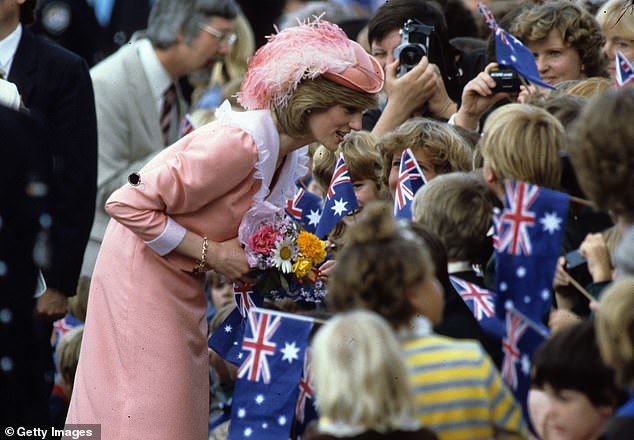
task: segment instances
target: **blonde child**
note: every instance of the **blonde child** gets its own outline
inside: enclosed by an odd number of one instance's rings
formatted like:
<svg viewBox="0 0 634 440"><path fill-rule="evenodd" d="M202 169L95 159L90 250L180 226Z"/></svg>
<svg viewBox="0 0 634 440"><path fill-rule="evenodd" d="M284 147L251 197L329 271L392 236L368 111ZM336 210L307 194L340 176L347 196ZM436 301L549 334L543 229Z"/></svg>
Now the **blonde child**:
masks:
<svg viewBox="0 0 634 440"><path fill-rule="evenodd" d="M398 341L388 323L378 315L372 312L359 310L341 314L328 321L316 334L311 344L313 379L320 412L319 432L308 436L306 440L371 439L432 440L438 438L431 430L421 427L415 416L413 394L407 382L407 373Z"/></svg>

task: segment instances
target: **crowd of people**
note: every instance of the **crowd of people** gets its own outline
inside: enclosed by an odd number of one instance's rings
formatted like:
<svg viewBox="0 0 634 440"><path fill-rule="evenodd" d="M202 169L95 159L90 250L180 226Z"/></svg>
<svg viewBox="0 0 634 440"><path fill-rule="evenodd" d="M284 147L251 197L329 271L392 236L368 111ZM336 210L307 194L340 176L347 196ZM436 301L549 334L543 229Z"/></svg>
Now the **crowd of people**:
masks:
<svg viewBox="0 0 634 440"><path fill-rule="evenodd" d="M258 281L240 236L247 223L290 206L298 189L326 202L342 157L358 204L323 237L328 256L315 275L327 290L320 303L266 298L262 307L317 321L311 340L312 397L318 416L298 433L296 419L289 437L315 439L452 439L631 440L634 430L634 179L634 1L491 0L480 3L464 0L333 0L272 2L266 13L240 0L71 1L0 0L0 121L3 155L0 213L0 344L0 427L99 424L103 439L229 439L231 406L239 368L208 347L208 336L225 326L236 306L235 292ZM509 339L487 329L454 284L456 279L496 294L495 213L506 206L508 181L520 181L570 195L558 264L535 269L554 274L549 312L540 317L546 337L528 360L529 394L517 395L506 368ZM498 73L510 70L495 54L502 28L528 48L543 86L521 77L509 87ZM396 219L395 199L403 199L403 154L411 153L424 183L411 197L411 218Z"/></svg>

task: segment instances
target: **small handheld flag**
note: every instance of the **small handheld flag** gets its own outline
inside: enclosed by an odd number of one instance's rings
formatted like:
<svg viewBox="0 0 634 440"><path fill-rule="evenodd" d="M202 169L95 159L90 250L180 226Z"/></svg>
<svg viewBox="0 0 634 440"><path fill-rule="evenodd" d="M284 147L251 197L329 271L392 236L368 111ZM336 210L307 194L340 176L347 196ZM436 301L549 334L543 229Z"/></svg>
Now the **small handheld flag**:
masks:
<svg viewBox="0 0 634 440"><path fill-rule="evenodd" d="M342 154L341 153L336 164L332 179L328 189L326 199L320 220L315 233L318 237L323 239L342 218L359 207L353 186Z"/></svg>
<svg viewBox="0 0 634 440"><path fill-rule="evenodd" d="M527 80L539 86L553 90L556 89L542 80L540 75L532 52L519 40L507 32L497 24L490 10L486 5L479 3L478 5L481 13L488 26L490 27L495 37L496 59L498 63L513 68L518 72Z"/></svg>
<svg viewBox="0 0 634 440"><path fill-rule="evenodd" d="M615 60L615 79L617 87L622 87L627 84L633 82L634 78L634 68L631 62L618 50Z"/></svg>
<svg viewBox="0 0 634 440"><path fill-rule="evenodd" d="M318 196L308 191L303 188L299 187L296 192L293 198L288 200L287 203L286 212L295 220L301 224L303 229L310 233L314 233L321 217L321 211L322 199Z"/></svg>

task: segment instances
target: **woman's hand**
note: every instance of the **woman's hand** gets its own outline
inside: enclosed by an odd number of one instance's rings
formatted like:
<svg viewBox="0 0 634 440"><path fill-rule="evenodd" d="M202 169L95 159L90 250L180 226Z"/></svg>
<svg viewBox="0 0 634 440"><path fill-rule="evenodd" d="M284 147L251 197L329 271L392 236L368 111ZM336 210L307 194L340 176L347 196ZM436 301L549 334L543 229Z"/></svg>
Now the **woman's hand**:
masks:
<svg viewBox="0 0 634 440"><path fill-rule="evenodd" d="M579 249L579 254L586 258L588 266L588 270L592 276L593 282L597 282L610 281L612 278L612 268L610 254L607 245L603 236L600 232L595 234L588 234L582 243Z"/></svg>
<svg viewBox="0 0 634 440"><path fill-rule="evenodd" d="M507 92L502 92L494 93L493 90L496 85L495 80L487 73L492 69L497 67L498 63L491 63L486 66L484 71L479 73L477 76L467 83L463 90L461 105L454 120L455 124L464 128L472 130L477 129L479 121L482 115L497 102L505 98L510 98L514 94Z"/></svg>
<svg viewBox="0 0 634 440"><path fill-rule="evenodd" d="M247 283L253 281L247 275L250 269L245 252L237 238L235 238L222 242L210 242L207 260L209 265L217 272L221 273L231 280L236 282Z"/></svg>

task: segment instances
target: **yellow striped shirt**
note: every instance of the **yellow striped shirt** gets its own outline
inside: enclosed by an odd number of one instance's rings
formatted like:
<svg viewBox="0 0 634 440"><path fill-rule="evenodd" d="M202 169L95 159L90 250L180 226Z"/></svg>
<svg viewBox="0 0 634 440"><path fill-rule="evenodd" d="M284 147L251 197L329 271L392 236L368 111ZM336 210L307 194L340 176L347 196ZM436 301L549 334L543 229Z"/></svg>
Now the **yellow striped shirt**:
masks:
<svg viewBox="0 0 634 440"><path fill-rule="evenodd" d="M473 341L457 340L432 334L402 341L405 360L416 399L416 412L422 424L436 432L441 440L464 440L523 439L528 438L528 433L521 409L504 383L492 362L477 342Z"/></svg>

